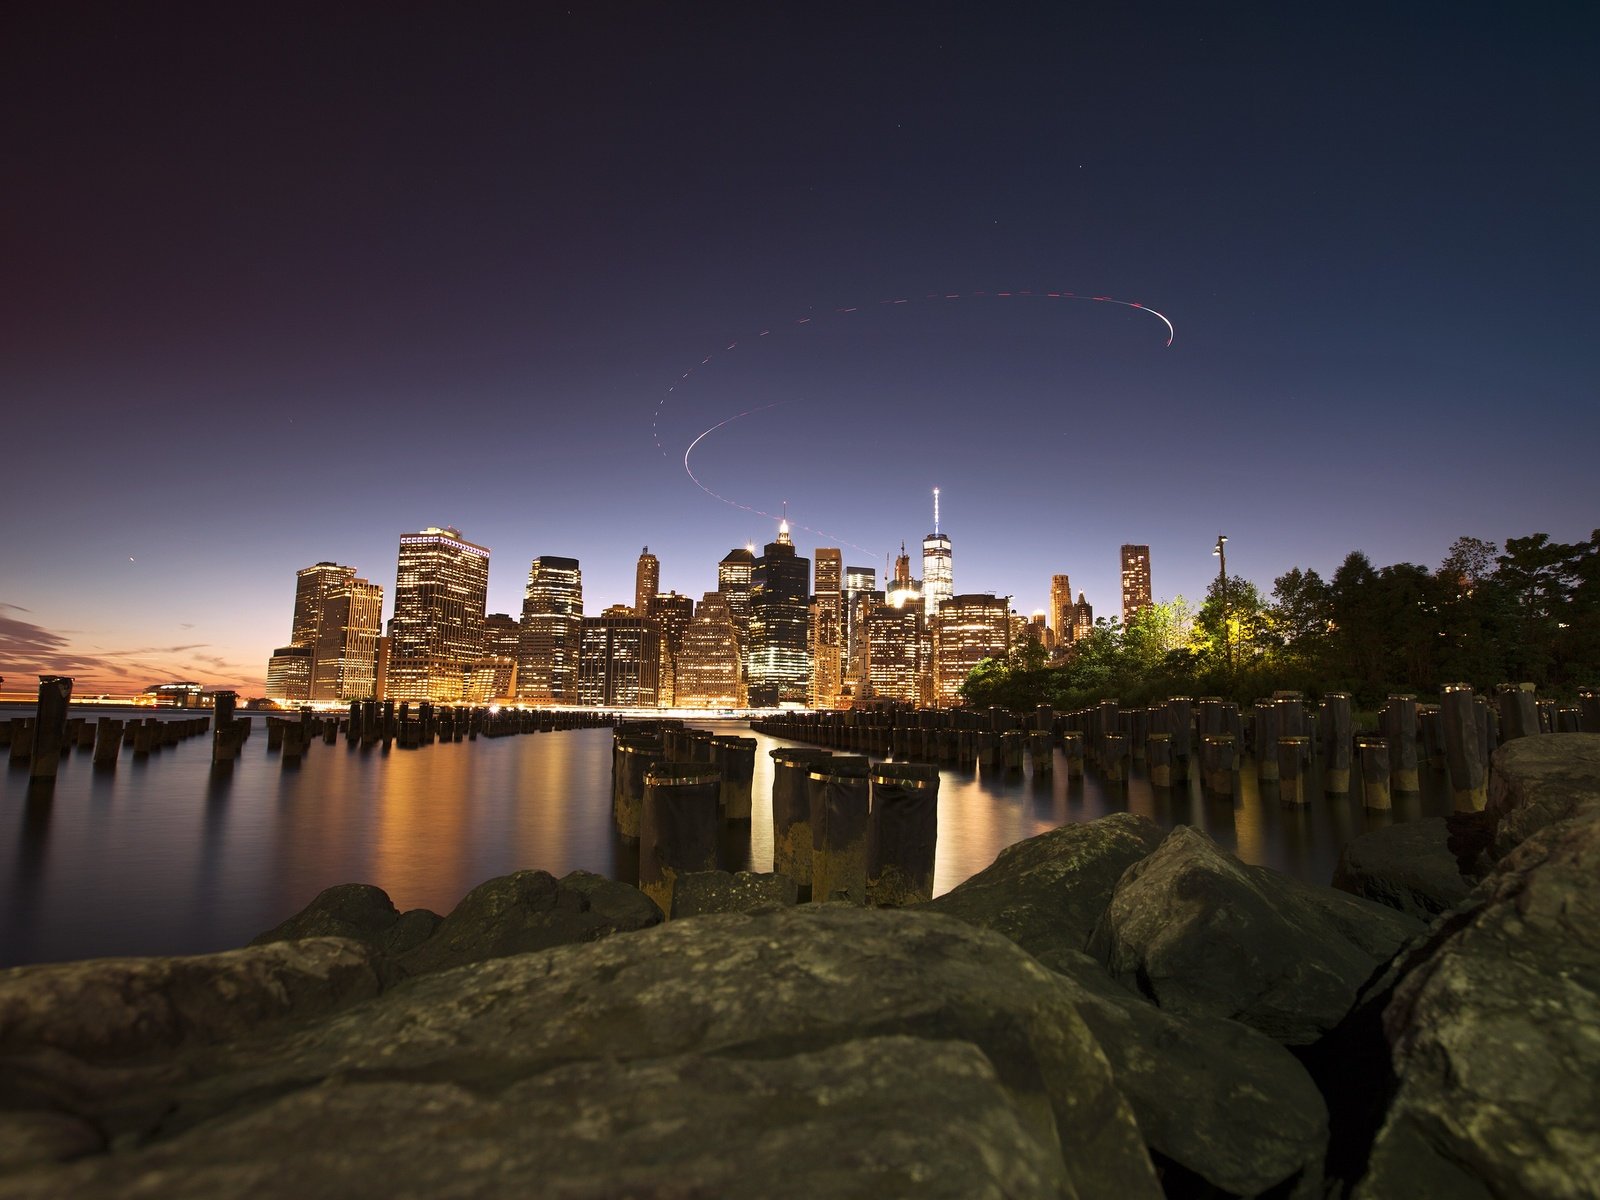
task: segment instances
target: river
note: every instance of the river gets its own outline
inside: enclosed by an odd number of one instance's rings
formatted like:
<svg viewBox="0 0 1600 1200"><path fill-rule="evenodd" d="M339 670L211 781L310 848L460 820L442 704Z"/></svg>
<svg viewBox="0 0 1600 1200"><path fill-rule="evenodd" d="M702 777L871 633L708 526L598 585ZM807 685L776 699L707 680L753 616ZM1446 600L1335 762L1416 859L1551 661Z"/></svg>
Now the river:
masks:
<svg viewBox="0 0 1600 1200"><path fill-rule="evenodd" d="M314 744L300 767L284 766L258 727L231 773L212 775L207 737L193 738L141 760L125 750L114 772L95 772L88 751L72 751L48 795L30 787L25 765L4 767L0 780L0 966L108 955L198 953L238 947L298 910L328 885L360 881L384 887L398 907L448 912L470 888L491 877L524 868L592 871L635 881L638 854L614 835L610 806L610 730L593 729L436 744L416 751ZM1367 812L1357 796L1323 798L1314 778L1306 808L1289 808L1258 794L1251 770L1241 771L1233 799L1202 799L1197 783L1171 793L1151 788L1139 769L1125 785L1068 777L1058 750L1056 771L1041 777L943 769L934 892L943 893L986 866L1009 844L1063 824L1130 810L1165 826L1191 823L1243 858L1315 884L1327 884L1345 840L1377 825L1449 811L1449 794L1437 779L1426 779L1424 796L1396 796L1393 812ZM725 868L771 869L770 749L790 742L750 732L741 721L690 723L757 738L754 820L724 837Z"/></svg>

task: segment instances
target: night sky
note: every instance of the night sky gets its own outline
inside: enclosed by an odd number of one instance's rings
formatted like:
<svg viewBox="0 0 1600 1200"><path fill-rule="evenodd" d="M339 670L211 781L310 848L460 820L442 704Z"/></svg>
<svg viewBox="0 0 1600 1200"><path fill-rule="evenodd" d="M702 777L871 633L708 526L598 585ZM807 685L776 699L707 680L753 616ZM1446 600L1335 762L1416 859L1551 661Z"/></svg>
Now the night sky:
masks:
<svg viewBox="0 0 1600 1200"><path fill-rule="evenodd" d="M685 477L681 455L697 434L743 411L695 449L694 470L713 491L772 513L787 499L802 552L831 543L865 566L930 531L930 488L941 486L958 590L1008 593L1022 612L1046 605L1050 574L1066 570L1102 616L1118 611L1118 546L1150 543L1156 596L1197 598L1216 571L1210 545L1227 532L1230 568L1263 586L1293 565L1330 571L1349 550L1435 567L1456 535L1585 537L1600 521L1597 303L1600 6L1491 4L583 5L9 5L0 32L0 85L7 115L0 194L1 666L8 691L34 670L77 673L80 692L188 678L259 693L268 654L288 638L295 569L325 558L353 565L392 595L399 534L443 523L492 548L490 610L517 613L531 556L579 557L589 613L632 598L634 560L645 543L662 559L662 586L699 596L730 546L771 540L774 522L711 499ZM1049 290L1143 302L1175 324L1121 305L1050 299Z"/></svg>

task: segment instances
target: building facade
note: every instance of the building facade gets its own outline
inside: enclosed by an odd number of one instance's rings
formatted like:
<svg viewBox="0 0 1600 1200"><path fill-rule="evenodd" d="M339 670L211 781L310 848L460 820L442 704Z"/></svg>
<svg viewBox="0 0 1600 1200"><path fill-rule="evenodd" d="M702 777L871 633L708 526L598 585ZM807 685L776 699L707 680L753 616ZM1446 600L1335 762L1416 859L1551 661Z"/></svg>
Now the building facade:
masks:
<svg viewBox="0 0 1600 1200"><path fill-rule="evenodd" d="M1152 604L1150 553L1148 545L1123 544L1121 552L1122 624L1128 625L1135 614Z"/></svg>
<svg viewBox="0 0 1600 1200"><path fill-rule="evenodd" d="M636 616L628 606L612 606L597 617L583 619L582 645L578 681L579 704L598 707L652 708L658 706L661 651L660 627L652 618Z"/></svg>
<svg viewBox="0 0 1600 1200"><path fill-rule="evenodd" d="M763 554L754 561L751 575L748 680L748 692L751 705L768 706L783 703L806 704L810 681L809 640L810 560L797 555L786 519L781 523L777 539L764 547Z"/></svg>
<svg viewBox="0 0 1600 1200"><path fill-rule="evenodd" d="M569 705L579 703L578 681L583 635L583 602L582 575L578 559L546 555L533 558L525 591L518 642L517 699L536 705Z"/></svg>
<svg viewBox="0 0 1600 1200"><path fill-rule="evenodd" d="M925 616L930 623L938 614L942 603L953 595L953 554L951 539L940 531L939 491L936 487L933 491L934 515L933 532L925 537L922 544L922 587Z"/></svg>
<svg viewBox="0 0 1600 1200"><path fill-rule="evenodd" d="M1072 632L1072 641L1076 642L1090 635L1094 628L1094 619L1092 607L1087 601L1084 593L1080 592L1078 600L1073 609Z"/></svg>
<svg viewBox="0 0 1600 1200"><path fill-rule="evenodd" d="M813 708L836 708L842 703L844 678L845 626L842 556L838 548L820 547L815 552L815 588L809 615L811 672L809 701Z"/></svg>
<svg viewBox="0 0 1600 1200"><path fill-rule="evenodd" d="M285 703L304 703L310 699L314 651L313 647L290 645L276 649L270 658L267 669L266 698Z"/></svg>
<svg viewBox="0 0 1600 1200"><path fill-rule="evenodd" d="M1051 577L1049 620L1058 647L1065 648L1072 641L1074 604L1069 574L1056 574Z"/></svg>
<svg viewBox="0 0 1600 1200"><path fill-rule="evenodd" d="M321 702L344 702L377 698L376 663L378 641L382 632L383 587L353 575L323 594L313 661L310 699Z"/></svg>
<svg viewBox="0 0 1600 1200"><path fill-rule="evenodd" d="M386 698L453 703L463 700L467 675L483 653L490 550L466 540L455 528L433 527L403 535L400 541Z"/></svg>
<svg viewBox="0 0 1600 1200"><path fill-rule="evenodd" d="M650 553L647 544L643 549L636 565L636 577L634 611L636 616L645 617L650 615L650 605L652 600L660 590L660 565L657 556Z"/></svg>
<svg viewBox="0 0 1600 1200"><path fill-rule="evenodd" d="M897 604L884 600L865 600L862 648L866 671L866 690L871 700L896 702L912 705L919 703L923 693L922 680L925 673L924 646L925 619L921 604L914 602Z"/></svg>
<svg viewBox="0 0 1600 1200"><path fill-rule="evenodd" d="M675 657L675 686L674 705L679 708L708 709L741 708L746 703L738 635L726 594L720 591L706 592L690 622L683 630Z"/></svg>
<svg viewBox="0 0 1600 1200"><path fill-rule="evenodd" d="M964 594L949 598L941 604L934 632L935 652L935 700L940 707L955 707L963 702L959 689L973 669L986 658L1004 658L1011 642L1011 621L1010 598L983 594Z"/></svg>

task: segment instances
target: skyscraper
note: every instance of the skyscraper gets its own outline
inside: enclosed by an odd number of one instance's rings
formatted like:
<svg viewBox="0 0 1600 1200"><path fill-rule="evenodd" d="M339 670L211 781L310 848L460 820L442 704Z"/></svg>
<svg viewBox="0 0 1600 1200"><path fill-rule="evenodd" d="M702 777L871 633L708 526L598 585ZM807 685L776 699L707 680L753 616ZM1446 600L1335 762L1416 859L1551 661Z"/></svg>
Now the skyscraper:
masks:
<svg viewBox="0 0 1600 1200"><path fill-rule="evenodd" d="M750 547L732 549L718 564L718 590L727 596L730 613L743 640L747 635L750 612L750 595L755 555Z"/></svg>
<svg viewBox="0 0 1600 1200"><path fill-rule="evenodd" d="M870 693L873 699L912 704L919 702L924 671L923 650L923 611L920 604L894 604L864 597L865 616L862 644Z"/></svg>
<svg viewBox="0 0 1600 1200"><path fill-rule="evenodd" d="M646 544L637 562L634 612L636 616L642 617L651 616L650 607L651 601L659 591L660 567L658 558L650 553Z"/></svg>
<svg viewBox="0 0 1600 1200"><path fill-rule="evenodd" d="M1121 548L1122 622L1124 626L1128 625L1135 614L1152 603L1150 553L1148 545L1123 544Z"/></svg>
<svg viewBox="0 0 1600 1200"><path fill-rule="evenodd" d="M751 705L764 706L783 702L806 703L809 683L808 613L810 593L810 559L797 556L786 520L781 522L777 539L765 546L761 557L755 559L751 574L748 688Z"/></svg>
<svg viewBox="0 0 1600 1200"><path fill-rule="evenodd" d="M1054 633L1057 646L1064 648L1072 641L1073 619L1073 599L1069 576L1065 574L1056 574L1051 577L1049 620Z"/></svg>
<svg viewBox="0 0 1600 1200"><path fill-rule="evenodd" d="M462 700L466 673L482 654L490 550L465 540L457 529L433 527L401 536L386 698L454 702Z"/></svg>
<svg viewBox="0 0 1600 1200"><path fill-rule="evenodd" d="M521 627L518 620L505 613L493 613L485 617L484 653L470 669L463 699L470 703L483 703L515 695L518 664L520 657Z"/></svg>
<svg viewBox="0 0 1600 1200"><path fill-rule="evenodd" d="M859 603L861 597L876 590L875 568L848 566L844 569L844 575L845 669L847 680L853 684L860 683L864 692L865 670L861 649L865 628L865 610Z"/></svg>
<svg viewBox="0 0 1600 1200"><path fill-rule="evenodd" d="M524 599L519 636L517 698L536 704L578 704L578 676L583 633L582 573L577 559L545 555L532 560Z"/></svg>
<svg viewBox="0 0 1600 1200"><path fill-rule="evenodd" d="M659 701L664 708L676 705L677 679L676 675L677 659L684 631L693 617L694 603L690 597L672 591L653 595L647 603L647 615L659 623L662 640L659 685Z"/></svg>
<svg viewBox="0 0 1600 1200"><path fill-rule="evenodd" d="M268 672L267 697L283 701L302 702L311 700L315 675L315 662L326 598L333 590L355 578L355 568L324 561L297 571L291 635L288 646L275 650ZM302 649L305 653L290 653Z"/></svg>
<svg viewBox="0 0 1600 1200"><path fill-rule="evenodd" d="M315 701L345 701L376 698L376 651L382 628L383 591L382 586L354 577L352 568L351 576L335 584L322 596L309 697Z"/></svg>
<svg viewBox="0 0 1600 1200"><path fill-rule="evenodd" d="M935 629L935 698L939 707L954 707L963 702L959 690L974 667L986 658L1004 658L1010 642L1011 624L1010 598L981 594L964 594L949 598L941 605Z"/></svg>
<svg viewBox="0 0 1600 1200"><path fill-rule="evenodd" d="M953 595L953 560L951 539L940 531L939 509L940 489L933 488L933 532L925 537L922 544L923 568L923 595L926 617L930 621L939 613L941 603Z"/></svg>
<svg viewBox="0 0 1600 1200"><path fill-rule="evenodd" d="M661 649L660 627L653 618L636 616L627 606L611 606L598 617L583 618L582 649L578 680L579 702L586 705L606 707L652 708L658 705Z"/></svg>
<svg viewBox="0 0 1600 1200"><path fill-rule="evenodd" d="M814 707L832 708L839 706L843 688L844 620L842 581L842 557L840 549L822 547L815 551L815 590L810 612L810 645L811 661L810 704Z"/></svg>
<svg viewBox="0 0 1600 1200"><path fill-rule="evenodd" d="M1080 591L1078 601L1073 609L1072 628L1072 638L1074 642L1086 637L1094 631L1094 619L1092 607L1087 601L1084 593Z"/></svg>
<svg viewBox="0 0 1600 1200"><path fill-rule="evenodd" d="M675 702L676 707L717 709L742 707L745 702L738 639L726 593L715 591L705 593L688 626L684 629L675 659Z"/></svg>

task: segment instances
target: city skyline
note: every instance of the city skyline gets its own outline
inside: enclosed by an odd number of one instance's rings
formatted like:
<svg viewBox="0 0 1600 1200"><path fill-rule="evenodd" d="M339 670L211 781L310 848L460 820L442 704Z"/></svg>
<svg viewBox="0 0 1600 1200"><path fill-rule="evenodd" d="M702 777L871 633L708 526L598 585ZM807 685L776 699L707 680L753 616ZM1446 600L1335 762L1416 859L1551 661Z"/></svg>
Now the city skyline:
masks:
<svg viewBox="0 0 1600 1200"><path fill-rule="evenodd" d="M1600 139L1591 14L1468 7L1442 23L1423 10L1023 6L1001 12L886 5L829 18L796 10L445 9L366 14L29 9L0 52L31 117L17 132L0 255L6 269L0 384L10 417L0 505L37 525L9 539L0 570L0 675L66 672L99 692L188 678L256 691L282 633L285 581L312 560L352 564L393 603L392 540L400 530L454 526L495 553L488 610L518 615L526 564L541 554L582 559L589 613L632 601L640 545L660 557L660 588L698 597L713 584L703 563L730 546L767 545L786 504L802 554L824 545L881 574L903 540L916 556L938 486L957 594L993 590L1025 614L1050 607L1050 575L1064 573L1102 616L1119 612L1118 546L1149 545L1157 597L1198 599L1215 573L1210 547L1226 531L1230 570L1263 588L1292 567L1330 573L1348 552L1436 568L1455 537L1585 539L1600 519L1590 447L1600 441L1590 208L1600 166L1571 149Z"/></svg>

